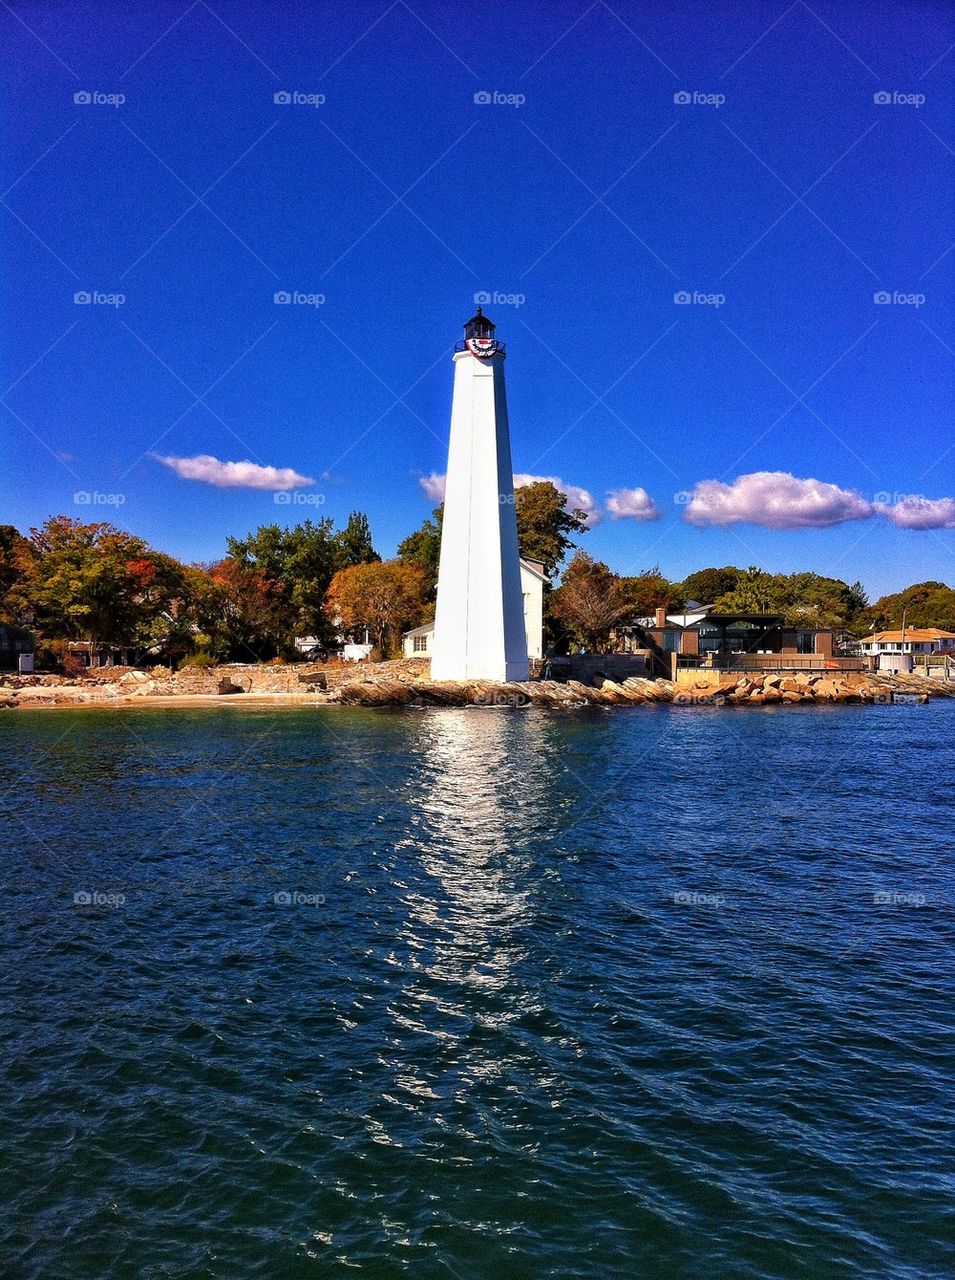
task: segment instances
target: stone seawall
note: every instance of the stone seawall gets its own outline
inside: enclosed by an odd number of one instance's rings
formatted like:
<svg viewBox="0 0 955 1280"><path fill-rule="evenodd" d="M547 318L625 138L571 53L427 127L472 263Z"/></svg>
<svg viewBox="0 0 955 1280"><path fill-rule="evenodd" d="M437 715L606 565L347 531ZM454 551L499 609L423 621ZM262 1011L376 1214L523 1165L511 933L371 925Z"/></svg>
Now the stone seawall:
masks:
<svg viewBox="0 0 955 1280"><path fill-rule="evenodd" d="M955 683L915 676L789 673L724 675L718 682L704 678L692 685L632 676L619 680L596 678L591 684L576 680L517 683L431 681L427 661L403 660L376 664L229 665L206 669L98 670L80 681L52 675L0 675L0 707L113 706L181 703L198 705L227 700L238 705L309 703L376 707L408 705L538 707L563 708L670 703L676 706L748 707L838 703L888 703L903 695L925 700L928 696L955 696Z"/></svg>
<svg viewBox="0 0 955 1280"><path fill-rule="evenodd" d="M633 705L664 702L679 706L752 707L767 705L891 703L899 694L927 701L930 694L955 697L955 682L947 686L917 677L832 677L799 673L791 676L775 674L748 674L744 677L730 677L715 685L706 681L694 688L680 687L666 680L631 677L619 682L605 679L596 687L575 680L504 684L484 681L452 682L394 678L369 674L365 678L348 681L329 694L329 700L350 705L371 706L415 705L580 707L584 706Z"/></svg>

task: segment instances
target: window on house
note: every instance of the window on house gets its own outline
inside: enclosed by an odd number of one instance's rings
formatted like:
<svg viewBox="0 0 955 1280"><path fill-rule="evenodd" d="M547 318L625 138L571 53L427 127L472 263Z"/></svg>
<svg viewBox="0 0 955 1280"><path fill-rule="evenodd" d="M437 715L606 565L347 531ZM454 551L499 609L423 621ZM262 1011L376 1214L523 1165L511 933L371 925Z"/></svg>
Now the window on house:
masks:
<svg viewBox="0 0 955 1280"><path fill-rule="evenodd" d="M417 635L413 637L413 651L416 653L427 651L428 643L427 645L428 637L425 633L425 635Z"/></svg>
<svg viewBox="0 0 955 1280"><path fill-rule="evenodd" d="M812 631L797 631L797 652L800 654L812 654L815 650L815 633Z"/></svg>

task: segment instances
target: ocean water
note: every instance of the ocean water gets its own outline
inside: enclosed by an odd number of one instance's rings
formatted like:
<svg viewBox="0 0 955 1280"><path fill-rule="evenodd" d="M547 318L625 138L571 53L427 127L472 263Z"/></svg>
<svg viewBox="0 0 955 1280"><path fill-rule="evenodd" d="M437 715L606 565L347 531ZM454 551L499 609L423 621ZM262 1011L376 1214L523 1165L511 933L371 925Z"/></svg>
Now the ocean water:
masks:
<svg viewBox="0 0 955 1280"><path fill-rule="evenodd" d="M604 711L241 709L13 712L0 719L4 895L0 1024L0 1273L35 1280L347 1277L620 1279L721 1277L912 1280L955 1274L952 982L955 704L723 711L650 707Z"/></svg>

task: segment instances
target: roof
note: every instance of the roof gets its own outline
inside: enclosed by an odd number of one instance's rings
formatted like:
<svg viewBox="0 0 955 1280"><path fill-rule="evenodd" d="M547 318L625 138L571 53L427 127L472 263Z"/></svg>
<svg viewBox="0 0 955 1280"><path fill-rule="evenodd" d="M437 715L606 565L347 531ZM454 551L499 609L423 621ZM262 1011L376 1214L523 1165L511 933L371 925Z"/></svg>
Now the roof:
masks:
<svg viewBox="0 0 955 1280"><path fill-rule="evenodd" d="M907 642L921 642L945 639L955 639L955 633L933 628L906 627L904 635ZM876 642L883 643L902 643L902 630L897 630L878 632L862 640L863 644Z"/></svg>
<svg viewBox="0 0 955 1280"><path fill-rule="evenodd" d="M414 636L428 633L434 630L435 624L433 620L416 628L404 632L402 636Z"/></svg>
<svg viewBox="0 0 955 1280"><path fill-rule="evenodd" d="M520 566L544 583L548 582L549 580L544 572L544 567L542 562L520 557Z"/></svg>

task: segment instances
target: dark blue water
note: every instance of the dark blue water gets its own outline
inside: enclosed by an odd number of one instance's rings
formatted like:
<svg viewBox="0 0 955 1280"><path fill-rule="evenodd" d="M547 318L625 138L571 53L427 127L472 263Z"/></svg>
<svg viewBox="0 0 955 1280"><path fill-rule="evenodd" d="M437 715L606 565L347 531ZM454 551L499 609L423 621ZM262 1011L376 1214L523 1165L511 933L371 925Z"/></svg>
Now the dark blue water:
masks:
<svg viewBox="0 0 955 1280"><path fill-rule="evenodd" d="M40 1280L365 1276L484 1278L941 1277L955 1272L951 1108L955 705L726 711L656 708L561 714L532 711L169 710L7 713L0 722L5 878L0 1023L1 1273Z"/></svg>

